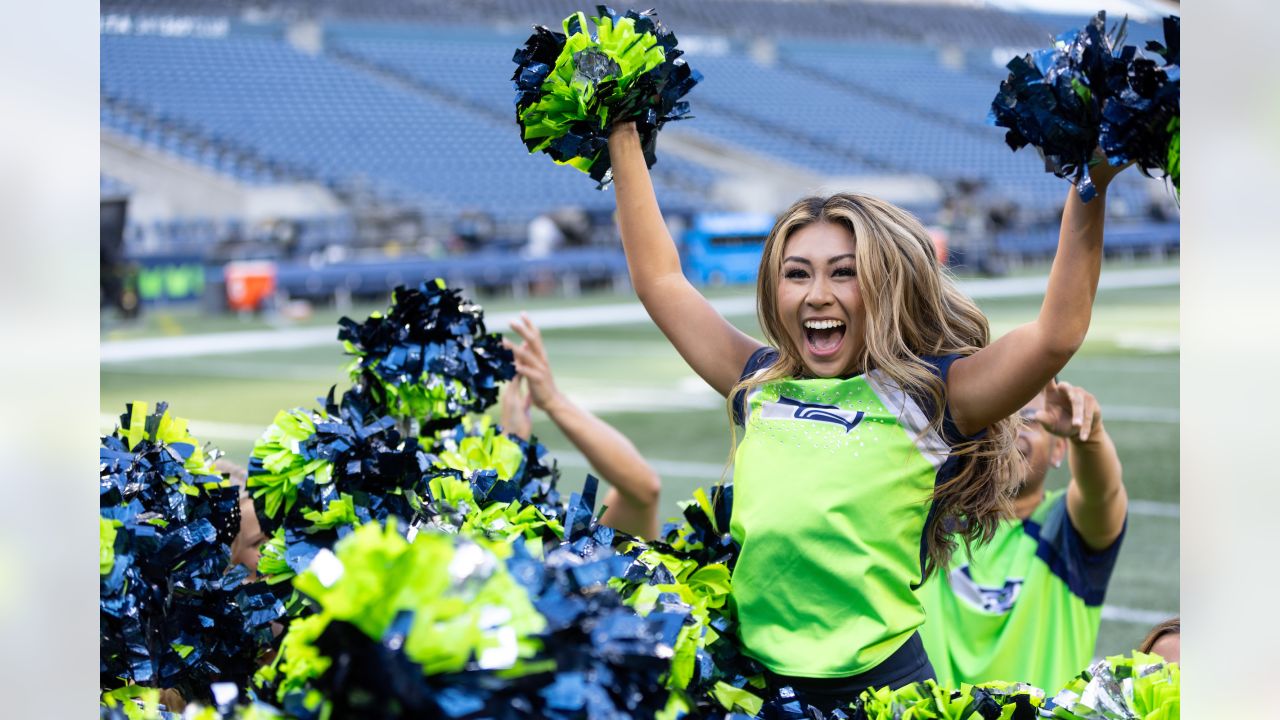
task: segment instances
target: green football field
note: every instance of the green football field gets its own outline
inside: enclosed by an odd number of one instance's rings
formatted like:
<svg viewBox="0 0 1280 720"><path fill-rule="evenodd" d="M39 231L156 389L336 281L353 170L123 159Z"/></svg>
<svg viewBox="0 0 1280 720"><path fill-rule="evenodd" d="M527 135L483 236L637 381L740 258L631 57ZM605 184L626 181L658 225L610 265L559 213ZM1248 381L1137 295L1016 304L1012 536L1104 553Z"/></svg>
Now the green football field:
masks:
<svg viewBox="0 0 1280 720"><path fill-rule="evenodd" d="M1100 400L1106 425L1121 453L1132 507L1126 539L1107 599L1098 655L1131 650L1156 620L1178 612L1179 564L1178 290L1177 286L1100 291L1088 341L1061 377L1091 390ZM718 481L728 455L730 438L723 401L693 374L652 324L622 313L617 321L543 332L560 388L628 435L664 478L662 517L674 516L695 487ZM101 410L104 431L131 400L168 401L174 414L190 419L194 435L225 450L230 459L245 464L255 438L282 407L310 406L334 384L345 387L343 352L336 340L326 346L108 362L101 370ZM139 324L103 326L103 342L144 338L185 338L205 333L279 328L280 323L231 317L206 318L192 311L156 311ZM632 296L608 294L582 298L486 302L489 313L528 308L534 319L583 308L632 302ZM579 488L588 468L548 420L535 414L535 432L559 459L563 490ZM996 335L1035 317L1038 296L981 301ZM285 333L332 325L340 313L324 309L306 321L290 323ZM760 336L752 314L748 312L729 318L750 334ZM746 306L744 291L723 290L713 295ZM1052 476L1051 486L1062 486L1068 478L1065 466ZM359 320L373 307L350 310Z"/></svg>

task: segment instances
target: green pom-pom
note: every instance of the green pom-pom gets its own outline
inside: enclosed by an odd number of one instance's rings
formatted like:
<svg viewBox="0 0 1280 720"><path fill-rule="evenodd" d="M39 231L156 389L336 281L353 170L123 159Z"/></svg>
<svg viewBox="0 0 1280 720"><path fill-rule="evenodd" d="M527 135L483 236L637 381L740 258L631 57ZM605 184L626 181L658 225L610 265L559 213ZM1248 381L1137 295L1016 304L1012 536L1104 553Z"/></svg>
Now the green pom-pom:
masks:
<svg viewBox="0 0 1280 720"><path fill-rule="evenodd" d="M518 67L512 78L517 89L516 114L524 142L530 152L545 152L557 163L574 167L606 186L611 178L607 141L610 127L619 121L635 121L648 166L653 166L656 133L667 122L688 117L688 104L680 100L701 78L681 59L682 51L676 49L676 39L650 12L618 14L600 5L600 16L592 17L577 11L563 22L563 35L539 26L513 58Z"/></svg>
<svg viewBox="0 0 1280 720"><path fill-rule="evenodd" d="M1112 656L1097 662L1067 684L1052 700L1054 717L1066 720L1107 720L1113 717L1129 717L1141 720L1177 720L1180 716L1180 671L1177 663L1167 663L1157 655L1135 651L1129 656Z"/></svg>
<svg viewBox="0 0 1280 720"><path fill-rule="evenodd" d="M301 444L315 433L315 422L326 419L322 413L314 417L307 410L295 409L288 411L281 411L254 446L251 457L261 462L263 473L249 475L247 485L255 499L261 499L259 506L268 518L277 518L291 510L297 499L299 485L309 478L322 485L332 481L333 464L322 458L308 458L303 454Z"/></svg>
<svg viewBox="0 0 1280 720"><path fill-rule="evenodd" d="M608 16L588 18L580 11L564 21L565 41L553 68L542 83L540 99L521 110L519 116L523 131L522 135L531 152L546 151L553 141L565 135L575 123L587 123L604 130L610 125L610 109L631 87L640 75L661 65L666 58L653 33L637 33L634 19L624 17L617 20ZM555 160L589 173L595 155L588 157L578 156Z"/></svg>
<svg viewBox="0 0 1280 720"><path fill-rule="evenodd" d="M261 546L257 572L271 584L276 584L291 579L295 574L288 564L286 556L285 528L280 528Z"/></svg>
<svg viewBox="0 0 1280 720"><path fill-rule="evenodd" d="M273 664L260 670L256 679L260 683L264 680L279 680L278 690L280 699L295 693L306 693L308 683L317 679L332 665L332 660L322 654L315 646L316 641L327 627L330 619L328 615L313 615L293 620L281 641L279 653Z"/></svg>
<svg viewBox="0 0 1280 720"><path fill-rule="evenodd" d="M104 710L119 709L128 720L159 720L165 716L161 709L159 689L134 685L127 685L102 693L100 700L100 705Z"/></svg>
<svg viewBox="0 0 1280 720"><path fill-rule="evenodd" d="M405 638L404 651L409 659L421 665L425 674L462 671L473 656L486 669L519 669L519 659L532 657L540 646L531 636L545 629L545 620L534 608L525 590L509 575L498 553L503 547L434 533L419 533L410 544L390 521L385 528L374 524L361 526L336 545L333 555L322 553L307 571L295 578L295 588L313 599L322 608L323 617L352 624L373 640L381 640L401 611L413 610L413 622ZM497 625L483 617L497 609L507 621Z"/></svg>
<svg viewBox="0 0 1280 720"><path fill-rule="evenodd" d="M116 528L122 525L119 521L113 520L100 516L100 576L105 576L111 573L115 562L115 553L114 546L117 534Z"/></svg>
<svg viewBox="0 0 1280 720"><path fill-rule="evenodd" d="M169 445L189 446L191 451L184 461L184 467L189 473L201 475L219 475L214 465L216 457L206 454L202 445L188 430L188 420L170 415L166 403L158 403L154 412L148 412L149 404L140 400L128 404L128 411L121 416L120 428L117 433L131 451L144 441Z"/></svg>
<svg viewBox="0 0 1280 720"><path fill-rule="evenodd" d="M470 418L464 423L467 433L458 439L448 438L438 456L442 466L469 474L477 470L495 470L499 480L506 481L516 476L524 459L524 448L500 431L486 415L478 419Z"/></svg>
<svg viewBox="0 0 1280 720"><path fill-rule="evenodd" d="M711 691L713 696L726 711L744 713L754 718L759 714L763 706L763 699L746 688L737 688L727 683L721 681L716 683Z"/></svg>

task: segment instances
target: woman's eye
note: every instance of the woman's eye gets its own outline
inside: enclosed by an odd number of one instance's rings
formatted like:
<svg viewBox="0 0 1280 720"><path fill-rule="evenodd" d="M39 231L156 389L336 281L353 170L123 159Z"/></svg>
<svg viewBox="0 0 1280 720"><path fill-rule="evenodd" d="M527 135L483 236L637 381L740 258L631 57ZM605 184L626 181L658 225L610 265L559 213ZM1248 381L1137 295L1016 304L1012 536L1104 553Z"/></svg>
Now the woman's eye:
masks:
<svg viewBox="0 0 1280 720"><path fill-rule="evenodd" d="M788 279L804 279L808 277L808 273L804 270L800 269L790 269L785 272L784 277Z"/></svg>
<svg viewBox="0 0 1280 720"><path fill-rule="evenodd" d="M833 272L833 276L838 277L856 277L856 272L854 268L850 267L838 267Z"/></svg>

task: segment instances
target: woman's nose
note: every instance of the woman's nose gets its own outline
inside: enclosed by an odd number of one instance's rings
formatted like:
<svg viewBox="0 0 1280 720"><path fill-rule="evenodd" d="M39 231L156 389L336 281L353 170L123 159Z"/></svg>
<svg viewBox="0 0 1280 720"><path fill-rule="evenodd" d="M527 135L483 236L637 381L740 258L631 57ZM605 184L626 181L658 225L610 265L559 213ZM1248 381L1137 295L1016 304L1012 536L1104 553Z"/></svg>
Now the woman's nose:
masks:
<svg viewBox="0 0 1280 720"><path fill-rule="evenodd" d="M831 304L833 300L833 296L831 292L829 283L826 279L819 277L810 285L809 290L806 296L806 303L812 306L823 306Z"/></svg>

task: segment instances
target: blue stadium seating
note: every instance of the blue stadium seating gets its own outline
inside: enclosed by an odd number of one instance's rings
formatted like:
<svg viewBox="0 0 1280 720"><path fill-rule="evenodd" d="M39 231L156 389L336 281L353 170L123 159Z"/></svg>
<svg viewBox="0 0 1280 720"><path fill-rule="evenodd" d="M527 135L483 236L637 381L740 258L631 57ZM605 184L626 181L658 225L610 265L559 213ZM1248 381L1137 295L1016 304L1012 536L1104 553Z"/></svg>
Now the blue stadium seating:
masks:
<svg viewBox="0 0 1280 720"><path fill-rule="evenodd" d="M527 154L514 124L511 55L528 33L509 22L532 19L554 25L566 11L561 0L430 3L402 0L364 5L347 0L302 4L291 1L267 3L277 14L345 18L323 22L324 48L316 54L299 51L284 40L284 24L230 22L226 38L102 34L102 126L253 185L302 180L322 182L340 193L366 193L443 218L480 208L512 228L556 206L572 205L606 215L614 201L582 174ZM1034 149L1012 153L1003 145L1003 131L986 125L987 108L1002 76L995 47L1041 46L1050 33L1082 25L1086 18L1011 13L971 8L865 3L678 0L663 6L663 17L672 27L714 30L730 39L727 51L691 48L689 62L706 76L690 96L695 120L673 125L665 133L713 140L831 175L917 172L944 181L984 180L992 196L1016 201L1030 218L1053 218L1068 190L1064 182L1046 173ZM719 178L714 171L661 151L653 173L661 202L669 212L712 208L707 190ZM1130 171L1112 189L1112 211L1137 215L1166 190ZM778 36L776 62L754 61L739 36ZM200 0L180 6L191 12L236 14L258 2ZM172 11L175 4L158 0L106 2L102 11ZM1131 27L1130 42L1159 36L1158 22ZM311 238L351 236L353 229L329 230L323 224L305 234ZM367 21L380 16L432 21L387 23ZM203 237L199 232L168 231L173 238Z"/></svg>
<svg viewBox="0 0 1280 720"><path fill-rule="evenodd" d="M105 105L114 102L136 107L156 122L118 126L189 157L198 146L174 139L175 133L155 129L177 125L191 130L212 145L232 144L340 189L363 180L374 192L436 213L481 206L500 218L527 218L554 206L573 205L598 209L612 206L612 195L595 191L591 180L570 168L557 168L544 157L528 157L511 120L504 122L455 104L411 91L326 55L308 56L279 41L263 38L188 38L106 35L102 37L102 91ZM704 200L658 182L658 192L673 206L699 207Z"/></svg>
<svg viewBox="0 0 1280 720"><path fill-rule="evenodd" d="M887 44L830 44L793 42L784 44L781 53L786 67L835 85L857 100L858 131L850 136L855 143L865 140L870 148L897 147L895 159L938 178L961 172L987 180L999 193L1035 210L1058 207L1064 195L1061 181L1045 173L1034 149L1027 148L1011 155L1003 143L1004 130L987 124L987 113L1003 73L975 72L968 66L950 67L941 62L936 49L919 45ZM1113 193L1126 205L1142 207L1151 191L1149 183L1135 172L1120 176ZM951 160L924 150L923 141L933 138L940 145L950 145L958 155Z"/></svg>
<svg viewBox="0 0 1280 720"><path fill-rule="evenodd" d="M818 37L863 40L894 40L934 44L943 42L960 45L1040 44L1045 31L1036 19L992 8L943 4L884 2L851 2L847 0L809 0L805 2L784 2L777 0L666 0L658 6L663 22L683 33L710 33L733 37ZM269 17L273 18L370 19L487 27L538 24L554 26L573 10L594 10L593 4L550 0L381 0L370 2L365 0L103 0L102 13L183 14Z"/></svg>

